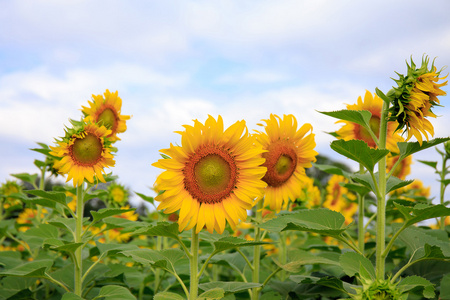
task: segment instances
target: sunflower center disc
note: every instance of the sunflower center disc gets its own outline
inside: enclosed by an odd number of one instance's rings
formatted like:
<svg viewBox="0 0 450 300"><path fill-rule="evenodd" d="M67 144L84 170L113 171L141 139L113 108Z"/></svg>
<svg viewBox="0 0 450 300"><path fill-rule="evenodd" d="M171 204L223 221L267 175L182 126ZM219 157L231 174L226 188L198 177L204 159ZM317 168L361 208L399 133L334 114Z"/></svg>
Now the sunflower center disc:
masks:
<svg viewBox="0 0 450 300"><path fill-rule="evenodd" d="M185 179L184 181L186 190L190 193L192 197L203 203L217 203L229 196L235 186L237 179L237 169L233 158L225 151L221 149L207 146L198 150L188 161L184 170Z"/></svg>
<svg viewBox="0 0 450 300"><path fill-rule="evenodd" d="M269 186L276 187L280 186L286 182L291 176L294 172L296 168L297 164L297 155L293 145L290 144L285 141L279 141L269 146L268 152L262 154L266 161L263 166L267 167L267 171L265 175L262 180L266 182Z"/></svg>
<svg viewBox="0 0 450 300"><path fill-rule="evenodd" d="M108 108L105 108L102 113L98 115L98 119L97 122L102 122L100 123L109 129L113 130L115 127L117 118L115 113L112 109Z"/></svg>
<svg viewBox="0 0 450 300"><path fill-rule="evenodd" d="M71 148L71 153L74 160L82 164L91 165L95 164L101 157L102 153L102 144L99 138L91 134L87 134L84 138L77 138Z"/></svg>

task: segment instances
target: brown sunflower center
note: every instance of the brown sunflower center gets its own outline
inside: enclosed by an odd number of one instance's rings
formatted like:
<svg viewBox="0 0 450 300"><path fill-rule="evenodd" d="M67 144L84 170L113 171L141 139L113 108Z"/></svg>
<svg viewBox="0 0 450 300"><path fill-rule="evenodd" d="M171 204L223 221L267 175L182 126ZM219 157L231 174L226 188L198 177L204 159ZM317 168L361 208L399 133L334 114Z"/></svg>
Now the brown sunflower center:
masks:
<svg viewBox="0 0 450 300"><path fill-rule="evenodd" d="M265 175L262 180L266 182L269 186L276 187L280 186L286 182L290 178L294 172L297 166L297 156L294 145L289 143L281 140L274 143L269 146L268 152L263 153L263 156L266 160L263 166L267 167L267 171Z"/></svg>
<svg viewBox="0 0 450 300"><path fill-rule="evenodd" d="M109 129L111 129L114 133L117 126L117 116L116 111L110 108L106 108L98 115L98 119L97 122L102 122L100 123Z"/></svg>
<svg viewBox="0 0 450 300"><path fill-rule="evenodd" d="M237 168L233 157L228 152L223 149L207 145L197 150L189 159L186 163L186 167L183 169L184 177L184 184L186 189L192 197L203 203L218 203L230 195L235 187L237 180Z"/></svg>
<svg viewBox="0 0 450 300"><path fill-rule="evenodd" d="M103 146L101 140L96 136L92 134L88 133L84 138L77 138L71 147L69 148L70 154L74 161L82 165L86 165L90 166L94 165L99 161L102 156L102 152Z"/></svg>

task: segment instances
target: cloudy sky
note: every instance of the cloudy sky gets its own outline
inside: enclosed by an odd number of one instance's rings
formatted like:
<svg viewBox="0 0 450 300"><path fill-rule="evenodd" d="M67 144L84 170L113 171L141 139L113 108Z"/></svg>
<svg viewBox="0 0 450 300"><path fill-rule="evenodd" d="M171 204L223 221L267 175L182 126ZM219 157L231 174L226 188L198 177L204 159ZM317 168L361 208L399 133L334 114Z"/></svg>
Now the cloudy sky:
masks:
<svg viewBox="0 0 450 300"><path fill-rule="evenodd" d="M192 119L205 120L208 114L223 116L226 126L244 118L250 130L255 129L257 121L267 118L270 113L295 115L300 123L313 124L319 153L344 161L328 148L332 138L324 132L337 130L334 120L316 112L346 108L344 103L352 103L367 90L374 91L375 86L386 92L395 84L390 78L406 71L405 60L412 56L418 63L424 54L435 57L437 66L450 65L450 0L422 1L289 1L115 1L2 0L0 4L0 182L11 178L10 173L37 172L32 163L40 155L29 150L39 142L53 144L54 138L63 135L63 129L69 118L79 119L81 105L86 105L92 94L102 94L105 90L118 91L123 101L122 113L133 116L117 145L119 150L113 172L120 177L120 182L135 191L148 194L159 171L150 165L159 158L158 150L181 140L173 131L182 129L182 124L192 124ZM448 97L441 99L443 106L434 111L443 117L433 120L437 137L449 136L450 116ZM418 177L428 185L436 186L432 169L415 162L411 178ZM431 149L416 158L438 160L436 152Z"/></svg>

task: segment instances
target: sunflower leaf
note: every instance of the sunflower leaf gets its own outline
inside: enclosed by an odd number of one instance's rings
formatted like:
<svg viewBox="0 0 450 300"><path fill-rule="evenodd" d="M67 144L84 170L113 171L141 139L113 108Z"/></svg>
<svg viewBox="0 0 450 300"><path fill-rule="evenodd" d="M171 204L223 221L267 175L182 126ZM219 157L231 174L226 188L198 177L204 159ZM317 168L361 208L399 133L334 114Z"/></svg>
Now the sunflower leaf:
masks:
<svg viewBox="0 0 450 300"><path fill-rule="evenodd" d="M259 283L250 282L246 283L247 282L227 281L217 281L215 282L211 282L199 284L199 288L205 291L211 290L215 288L219 288L223 290L224 292L229 293L234 293L238 292L257 287L261 287L263 285Z"/></svg>
<svg viewBox="0 0 450 300"><path fill-rule="evenodd" d="M440 286L440 295L441 299L450 299L450 274L447 274L442 278Z"/></svg>
<svg viewBox="0 0 450 300"><path fill-rule="evenodd" d="M272 219L260 225L260 227L269 231L276 232L280 232L288 230L304 231L313 232L325 235L333 236L337 236L349 228L350 225L345 226L345 217L338 212L324 208L316 209L302 210L294 213L290 213L279 215L276 219Z"/></svg>
<svg viewBox="0 0 450 300"><path fill-rule="evenodd" d="M172 238L178 240L179 238L178 224L176 223L163 222L159 222L155 225L141 228L137 230L132 234L137 235L158 236L159 236Z"/></svg>
<svg viewBox="0 0 450 300"><path fill-rule="evenodd" d="M324 264L340 266L339 262L319 255L314 255L307 251L297 249L289 252L289 262L283 265L276 263L282 268L286 271L294 273L298 273L302 269L304 265L319 264Z"/></svg>
<svg viewBox="0 0 450 300"><path fill-rule="evenodd" d="M120 214L136 210L134 208L130 209L123 209L117 208L119 209L113 208L105 208L97 211L91 211L91 214L93 218L93 221L94 223L99 221L107 217L110 217L116 215L120 215Z"/></svg>
<svg viewBox="0 0 450 300"><path fill-rule="evenodd" d="M4 270L0 272L0 276L9 276L30 277L44 277L47 269L51 267L53 263L53 260L47 259L43 259L25 263L8 270Z"/></svg>
<svg viewBox="0 0 450 300"><path fill-rule="evenodd" d="M343 176L347 178L350 178L350 173L345 171L341 168L337 166L320 164L312 163L313 167L314 167L320 170L329 174L339 175Z"/></svg>
<svg viewBox="0 0 450 300"><path fill-rule="evenodd" d="M171 292L159 292L154 296L153 300L185 300L185 298L178 294Z"/></svg>
<svg viewBox="0 0 450 300"><path fill-rule="evenodd" d="M385 95L382 91L377 88L375 88L375 91L378 96L387 104L391 103L392 99Z"/></svg>
<svg viewBox="0 0 450 300"><path fill-rule="evenodd" d="M223 289L219 288L214 288L209 290L208 290L198 296L198 300L216 300L223 299L223 298L225 295L225 293Z"/></svg>
<svg viewBox="0 0 450 300"><path fill-rule="evenodd" d="M44 199L56 202L68 208L68 206L66 202L66 194L63 192L52 192L54 191L49 192L41 190L28 190L27 193L36 196L40 197Z"/></svg>
<svg viewBox="0 0 450 300"><path fill-rule="evenodd" d="M16 174L12 174L10 175L18 179L31 184L31 185L35 185L37 180L38 176L37 174L20 173Z"/></svg>
<svg viewBox="0 0 450 300"><path fill-rule="evenodd" d="M106 300L136 300L136 297L126 288L122 286L112 285L106 285L108 286L103 286L100 290L99 294L96 296L99 298L103 298Z"/></svg>
<svg viewBox="0 0 450 300"><path fill-rule="evenodd" d="M424 288L423 289L422 293L425 298L433 298L435 297L434 286L431 282L424 278L419 276L413 275L415 276L410 276L403 279L401 281L398 285L398 288L400 292L404 293L412 290L418 287ZM446 298L442 298L440 299L444 299Z"/></svg>
<svg viewBox="0 0 450 300"><path fill-rule="evenodd" d="M362 164L370 173L374 171L375 164L389 153L389 150L385 149L383 150L370 148L367 143L361 140L351 140L347 141L341 140L336 140L331 143L330 147L335 151L344 156Z"/></svg>
<svg viewBox="0 0 450 300"><path fill-rule="evenodd" d="M390 176L387 181L386 186L386 193L388 193L399 188L406 186L412 183L414 181L412 180L408 180L404 181L394 176ZM363 174L354 174L352 177L353 180L361 184L375 192L376 191L376 187L373 181L373 179L371 175L367 173ZM373 175L374 176L378 185L378 172Z"/></svg>
<svg viewBox="0 0 450 300"><path fill-rule="evenodd" d="M406 219L406 227L422 221L429 219L447 216L450 216L450 208L440 204L436 205L421 204L417 204L413 207L404 206L398 203L394 202L394 204L404 216Z"/></svg>
<svg viewBox="0 0 450 300"><path fill-rule="evenodd" d="M322 278L311 276L297 275L293 275L289 277L293 281L300 284L311 284L324 286L338 290L345 293L349 295L355 293L355 291L358 287L350 284L339 279L335 277L320 277Z"/></svg>
<svg viewBox="0 0 450 300"><path fill-rule="evenodd" d="M261 242L249 241L241 238L235 237L230 237L232 236L228 237L225 237L218 240L214 242L215 251L218 252L225 251L225 250L237 248L247 246L254 246L266 244L271 244L267 242Z"/></svg>
<svg viewBox="0 0 450 300"><path fill-rule="evenodd" d="M398 145L400 152L400 158L398 159L403 159L408 156L415 153L428 148L433 147L437 145L450 140L450 136L446 138L438 138L428 141L423 141L422 145L421 146L419 142L400 142L396 144Z"/></svg>
<svg viewBox="0 0 450 300"><path fill-rule="evenodd" d="M352 122L358 124L362 126L368 130L372 130L370 128L369 122L371 118L372 114L369 111L365 110L338 110L340 111L324 112L319 111L319 113L321 113L338 119L347 121Z"/></svg>
<svg viewBox="0 0 450 300"><path fill-rule="evenodd" d="M437 166L437 162L432 161L416 160L421 163L429 166L436 170Z"/></svg>
<svg viewBox="0 0 450 300"><path fill-rule="evenodd" d="M147 196L141 193L135 192L136 196L137 195L144 200L152 204L154 204L154 198L149 196Z"/></svg>
<svg viewBox="0 0 450 300"><path fill-rule="evenodd" d="M340 256L339 262L342 267L345 273L349 276L354 276L355 274L359 274L359 276L367 281L374 280L376 276L375 269L370 260L358 253L352 252L346 252Z"/></svg>

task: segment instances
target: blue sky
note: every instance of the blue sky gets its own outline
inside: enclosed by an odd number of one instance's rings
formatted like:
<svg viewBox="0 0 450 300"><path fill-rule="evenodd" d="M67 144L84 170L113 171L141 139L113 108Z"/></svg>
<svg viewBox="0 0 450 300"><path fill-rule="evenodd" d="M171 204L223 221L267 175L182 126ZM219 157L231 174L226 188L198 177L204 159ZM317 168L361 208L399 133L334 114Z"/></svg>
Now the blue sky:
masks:
<svg viewBox="0 0 450 300"><path fill-rule="evenodd" d="M55 137L61 136L69 118L79 119L81 106L86 105L92 94L101 94L107 89L118 92L123 101L122 113L132 115L127 132L121 135L122 140L116 144L119 150L113 172L120 177L120 182L137 192L151 194L150 188L160 171L150 165L159 158L158 150L180 141L178 134L172 133L184 124L192 124L192 119L205 120L208 114L223 116L226 126L244 118L250 131L257 128L256 123L274 113L295 115L300 123L312 123L316 135L317 149L320 153L346 161L328 148L332 138L324 132L338 129L333 120L316 112L346 108L344 103L354 103L359 96L378 87L386 92L394 85L395 72L406 72L405 61L411 56L419 62L424 54L437 58L436 66L450 65L450 2L445 0L433 1L206 1L78 1L3 0L0 6L0 181L10 179L10 173L35 172L32 161L40 155L29 150L38 142L52 144ZM436 131L435 137L449 136L450 112L447 95L441 101L444 106L434 111L442 117L432 121ZM437 186L432 169L415 162L411 178L419 177L428 185ZM434 150L430 149L414 158L438 160Z"/></svg>

